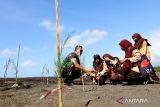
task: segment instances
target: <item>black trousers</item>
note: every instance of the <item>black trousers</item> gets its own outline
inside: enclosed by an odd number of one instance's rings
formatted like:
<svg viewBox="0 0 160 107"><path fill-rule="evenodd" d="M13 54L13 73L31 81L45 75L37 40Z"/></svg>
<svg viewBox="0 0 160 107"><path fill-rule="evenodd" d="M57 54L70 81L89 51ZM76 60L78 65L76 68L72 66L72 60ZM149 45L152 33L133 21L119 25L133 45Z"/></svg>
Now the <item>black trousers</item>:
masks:
<svg viewBox="0 0 160 107"><path fill-rule="evenodd" d="M79 70L75 70L71 71L71 74L69 75L66 73L64 71L62 75L61 73L61 77L67 79L73 80L79 78L80 78L81 74L81 71Z"/></svg>

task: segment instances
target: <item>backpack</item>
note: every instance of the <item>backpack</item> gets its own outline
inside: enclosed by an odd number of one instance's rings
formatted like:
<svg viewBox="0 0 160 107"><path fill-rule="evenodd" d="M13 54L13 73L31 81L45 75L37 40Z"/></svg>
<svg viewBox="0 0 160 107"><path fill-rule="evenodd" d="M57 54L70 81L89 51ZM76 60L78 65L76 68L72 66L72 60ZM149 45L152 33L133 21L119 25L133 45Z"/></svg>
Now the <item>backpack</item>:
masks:
<svg viewBox="0 0 160 107"><path fill-rule="evenodd" d="M140 73L141 73L143 77L149 77L152 72L153 74L153 68L152 64L151 64L149 59L148 59L146 55L142 55L141 58L141 62L140 60L139 67Z"/></svg>

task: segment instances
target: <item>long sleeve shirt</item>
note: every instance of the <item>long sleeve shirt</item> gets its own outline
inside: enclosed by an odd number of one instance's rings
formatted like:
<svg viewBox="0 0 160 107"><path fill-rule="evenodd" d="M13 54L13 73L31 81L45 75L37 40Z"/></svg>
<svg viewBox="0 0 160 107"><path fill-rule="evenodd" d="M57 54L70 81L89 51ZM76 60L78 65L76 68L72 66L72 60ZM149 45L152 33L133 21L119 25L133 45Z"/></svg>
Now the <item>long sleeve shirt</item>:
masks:
<svg viewBox="0 0 160 107"><path fill-rule="evenodd" d="M130 57L129 59L131 63L137 63L135 62L139 63L137 62L141 60L141 55L142 55L138 49L134 49L136 50L133 50L132 55L131 59ZM138 66L135 66L130 69L132 70L139 73L140 72Z"/></svg>
<svg viewBox="0 0 160 107"><path fill-rule="evenodd" d="M145 41L144 40L140 48L139 49L139 50L142 55L146 55L149 60L151 60L150 52L148 46L147 47L147 42Z"/></svg>
<svg viewBox="0 0 160 107"><path fill-rule="evenodd" d="M135 49L134 51L133 49L132 56L133 57L129 58L129 59L131 63L133 63L137 62L141 60L141 55L142 55L139 50Z"/></svg>

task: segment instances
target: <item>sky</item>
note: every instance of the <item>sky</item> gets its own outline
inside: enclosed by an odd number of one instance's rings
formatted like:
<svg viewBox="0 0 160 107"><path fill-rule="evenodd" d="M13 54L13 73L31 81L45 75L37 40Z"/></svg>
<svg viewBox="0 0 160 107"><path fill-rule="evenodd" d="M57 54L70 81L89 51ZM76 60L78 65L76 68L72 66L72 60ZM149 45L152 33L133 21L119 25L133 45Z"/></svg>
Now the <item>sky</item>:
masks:
<svg viewBox="0 0 160 107"><path fill-rule="evenodd" d="M83 46L84 50L82 57L83 57L85 67L89 69L92 67L93 57L94 54L100 54L101 56L105 53L108 53L121 59L124 58L124 52L120 48L118 44L123 39L127 39L133 43L133 41L131 38L132 34L136 33L140 33L143 37L148 39L148 40L152 46L150 47L152 60L151 61L154 66L160 65L160 20L159 22L160 16L159 12L160 10L160 0L59 0L59 11L60 33L60 40L62 44L68 34L72 34L72 35L67 45L63 51L63 58L69 53L74 51L75 45L80 44ZM18 45L21 44L21 50L19 62L19 77L25 77L42 76L42 68L47 63L50 70L50 76L53 76L55 69L54 62L56 59L56 53L55 18L55 0L0 0L0 77L3 77L4 71L4 66L9 58L10 58L16 61L17 57ZM13 66L10 66L8 70L8 77L15 77L15 71L13 70Z"/></svg>

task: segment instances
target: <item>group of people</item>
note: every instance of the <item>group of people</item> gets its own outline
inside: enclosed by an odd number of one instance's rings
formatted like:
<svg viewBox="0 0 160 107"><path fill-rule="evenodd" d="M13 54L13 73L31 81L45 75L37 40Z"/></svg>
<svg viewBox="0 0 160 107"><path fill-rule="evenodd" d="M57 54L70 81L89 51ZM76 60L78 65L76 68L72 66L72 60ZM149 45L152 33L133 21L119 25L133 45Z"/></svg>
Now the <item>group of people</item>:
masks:
<svg viewBox="0 0 160 107"><path fill-rule="evenodd" d="M105 53L102 57L98 54L93 55L93 59L94 59L93 63L93 67L89 70L81 66L79 57L82 53L83 51L83 47L79 45L75 46L75 51L71 53L67 56L63 62L61 69L61 75L63 79L64 77L64 83L68 85L72 84L74 79L79 78L81 75L81 71L86 74L90 76L94 83L101 85L104 85L107 79L109 79L111 84L114 84L121 83L124 81L129 82L131 81L137 83L141 83L146 84L150 82L150 78L151 78L156 81L160 81L155 71L150 62L151 58L150 56L150 52L148 47L151 46L148 41L148 40L144 38L138 33L133 33L132 38L135 42L134 46L130 41L129 41L125 39L120 41L119 45L121 49L121 50L125 52L125 58L120 60L118 57L115 57L109 54L110 53Z"/></svg>

